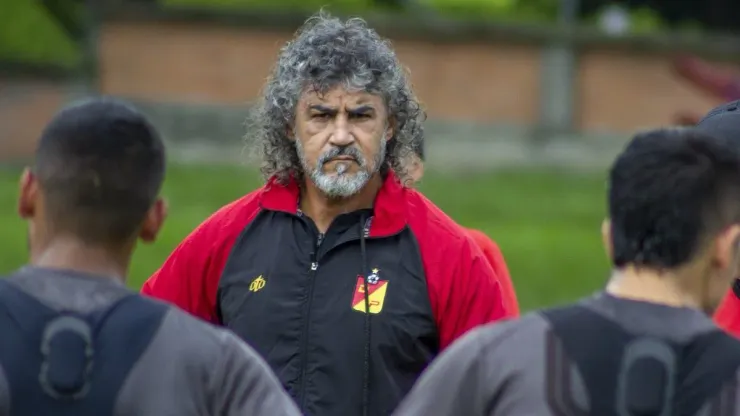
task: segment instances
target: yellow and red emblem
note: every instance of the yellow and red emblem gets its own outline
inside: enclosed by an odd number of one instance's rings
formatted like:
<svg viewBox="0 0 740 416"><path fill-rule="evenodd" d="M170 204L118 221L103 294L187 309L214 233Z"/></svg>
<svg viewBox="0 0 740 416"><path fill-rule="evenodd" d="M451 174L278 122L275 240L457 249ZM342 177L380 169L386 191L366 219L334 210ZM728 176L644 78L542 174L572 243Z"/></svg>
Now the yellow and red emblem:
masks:
<svg viewBox="0 0 740 416"><path fill-rule="evenodd" d="M369 309L369 313L373 314L377 314L381 312L383 307L385 297L388 285L388 281L379 279L378 274L379 270L377 268L372 270L372 274L368 276ZM362 276L358 276L353 298L352 303L353 309L364 313L366 312L364 284L364 280Z"/></svg>

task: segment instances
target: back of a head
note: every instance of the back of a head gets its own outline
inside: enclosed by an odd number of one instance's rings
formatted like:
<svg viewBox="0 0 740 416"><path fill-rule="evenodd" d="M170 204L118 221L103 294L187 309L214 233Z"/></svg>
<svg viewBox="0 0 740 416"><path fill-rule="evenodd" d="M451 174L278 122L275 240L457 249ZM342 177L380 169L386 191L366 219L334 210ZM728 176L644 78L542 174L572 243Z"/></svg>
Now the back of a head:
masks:
<svg viewBox="0 0 740 416"><path fill-rule="evenodd" d="M91 244L123 243L135 235L146 214L156 199L163 181L165 166L165 152L163 143L156 130L144 116L126 103L111 98L99 98L73 104L61 110L46 127L38 144L34 169L44 200L45 220L53 231L71 234Z"/></svg>
<svg viewBox="0 0 740 416"><path fill-rule="evenodd" d="M703 244L729 225L740 222L740 152L726 140L708 135L695 129L660 129L637 134L618 157L611 168L609 178L608 202L614 266L620 268L628 265L656 269L669 269L678 267L690 261Z"/></svg>

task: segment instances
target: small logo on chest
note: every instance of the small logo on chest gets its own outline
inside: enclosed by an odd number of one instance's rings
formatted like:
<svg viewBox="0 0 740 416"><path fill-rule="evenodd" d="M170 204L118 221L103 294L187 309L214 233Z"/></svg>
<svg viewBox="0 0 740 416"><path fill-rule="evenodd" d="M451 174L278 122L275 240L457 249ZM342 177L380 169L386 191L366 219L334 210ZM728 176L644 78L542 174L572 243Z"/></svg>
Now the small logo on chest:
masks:
<svg viewBox="0 0 740 416"><path fill-rule="evenodd" d="M253 292L256 292L260 290L265 287L266 281L261 274L251 282L249 286L249 290Z"/></svg>
<svg viewBox="0 0 740 416"><path fill-rule="evenodd" d="M373 268L371 274L367 276L368 290L367 298L369 305L369 313L373 314L377 314L381 312L383 307L384 301L388 286L388 280L380 280L379 269ZM357 276L357 281L352 302L352 308L357 311L367 313L364 278L361 276Z"/></svg>
<svg viewBox="0 0 740 416"><path fill-rule="evenodd" d="M368 277L368 284L374 285L378 283L380 278L378 274L380 269L376 268L372 268L372 272Z"/></svg>

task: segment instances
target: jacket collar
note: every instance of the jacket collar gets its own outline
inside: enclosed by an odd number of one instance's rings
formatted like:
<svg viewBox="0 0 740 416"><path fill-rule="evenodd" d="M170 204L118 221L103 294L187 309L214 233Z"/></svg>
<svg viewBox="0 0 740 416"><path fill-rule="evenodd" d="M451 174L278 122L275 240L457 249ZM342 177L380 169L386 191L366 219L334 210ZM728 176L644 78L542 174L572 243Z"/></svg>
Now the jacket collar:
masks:
<svg viewBox="0 0 740 416"><path fill-rule="evenodd" d="M378 237L392 235L401 231L407 225L406 198L406 190L391 170L387 175L376 197L373 209L373 217L370 228L369 237ZM300 184L292 177L287 184L280 184L273 176L261 190L260 201L260 206L264 209L272 211L279 211L296 215L298 211L300 192Z"/></svg>

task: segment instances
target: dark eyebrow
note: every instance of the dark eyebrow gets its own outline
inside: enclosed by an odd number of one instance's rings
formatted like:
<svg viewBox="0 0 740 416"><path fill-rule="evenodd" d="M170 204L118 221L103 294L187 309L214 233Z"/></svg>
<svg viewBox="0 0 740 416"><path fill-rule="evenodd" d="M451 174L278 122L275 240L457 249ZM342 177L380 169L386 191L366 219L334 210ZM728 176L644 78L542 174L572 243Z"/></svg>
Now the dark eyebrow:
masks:
<svg viewBox="0 0 740 416"><path fill-rule="evenodd" d="M322 113L330 114L334 114L337 112L336 109L334 109L321 105L311 105L310 107L309 105L309 110L316 111Z"/></svg>
<svg viewBox="0 0 740 416"><path fill-rule="evenodd" d="M353 114L363 114L374 111L373 107L369 105L364 105L354 109L348 110L348 113Z"/></svg>

